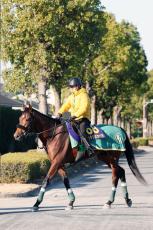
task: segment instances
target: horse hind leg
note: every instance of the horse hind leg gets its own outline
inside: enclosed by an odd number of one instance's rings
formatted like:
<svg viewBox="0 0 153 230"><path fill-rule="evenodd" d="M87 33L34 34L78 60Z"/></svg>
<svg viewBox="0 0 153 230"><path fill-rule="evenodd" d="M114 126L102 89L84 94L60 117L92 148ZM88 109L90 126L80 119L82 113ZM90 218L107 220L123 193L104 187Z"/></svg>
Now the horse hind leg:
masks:
<svg viewBox="0 0 153 230"><path fill-rule="evenodd" d="M66 172L64 168L60 168L58 171L58 173L61 177L66 189L68 195L69 201L69 203L67 207L66 206L66 210L70 210L73 209L73 205L75 201L75 196L72 189L71 189L68 177Z"/></svg>
<svg viewBox="0 0 153 230"><path fill-rule="evenodd" d="M118 173L118 175L121 181L121 185L123 194L123 196L128 207L131 207L132 205L132 201L129 197L127 186L125 174L125 170L121 167L119 165L118 170L119 168Z"/></svg>
<svg viewBox="0 0 153 230"><path fill-rule="evenodd" d="M114 202L117 188L119 178L118 175L118 166L115 164L111 164L110 166L112 170L112 190L108 201L105 203L104 208L111 208L111 204Z"/></svg>

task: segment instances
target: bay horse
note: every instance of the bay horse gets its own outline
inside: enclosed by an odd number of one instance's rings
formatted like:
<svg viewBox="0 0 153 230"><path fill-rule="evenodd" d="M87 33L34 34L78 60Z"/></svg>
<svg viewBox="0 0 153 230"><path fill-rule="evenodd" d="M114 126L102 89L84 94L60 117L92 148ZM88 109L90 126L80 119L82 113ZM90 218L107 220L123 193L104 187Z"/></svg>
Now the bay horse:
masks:
<svg viewBox="0 0 153 230"><path fill-rule="evenodd" d="M54 177L57 172L61 177L68 194L69 199L69 203L67 208L72 209L75 201L75 196L72 189L70 185L68 176L66 172L65 165L67 163L71 163L75 162L75 157L70 142L69 135L66 128L65 124L58 119L47 116L32 108L31 105L25 106L19 119L19 123L14 134L14 138L17 140L21 140L21 137L30 133L34 133L37 134L42 142L45 149L48 155L51 165L47 174L43 182L36 201L31 211L37 211L41 202L42 202L46 189L49 184L50 180ZM118 161L120 157L121 153L120 151L108 150L110 151L99 150L95 150L95 154L99 160L104 161L112 171L112 188L110 196L104 207L110 208L115 199L115 195L119 179L120 179L124 197L126 205L131 208L132 205L132 201L129 197L127 187L125 174L125 170L119 165ZM126 136L125 143L125 153L128 164L132 172L139 182L146 185L147 184L145 180L141 174L136 164L133 150L128 137L125 131Z"/></svg>

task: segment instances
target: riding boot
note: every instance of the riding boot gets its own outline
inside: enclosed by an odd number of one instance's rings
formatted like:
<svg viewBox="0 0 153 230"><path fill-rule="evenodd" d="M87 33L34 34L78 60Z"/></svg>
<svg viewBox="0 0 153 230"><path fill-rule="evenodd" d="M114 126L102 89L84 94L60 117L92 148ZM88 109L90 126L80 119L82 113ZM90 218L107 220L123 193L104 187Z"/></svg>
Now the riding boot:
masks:
<svg viewBox="0 0 153 230"><path fill-rule="evenodd" d="M89 158L90 157L91 157L95 155L93 148L90 146L87 150Z"/></svg>
<svg viewBox="0 0 153 230"><path fill-rule="evenodd" d="M77 152L77 155L75 159L75 162L78 162L82 160L83 158L84 160L85 154L85 147L82 143L81 146L80 144Z"/></svg>

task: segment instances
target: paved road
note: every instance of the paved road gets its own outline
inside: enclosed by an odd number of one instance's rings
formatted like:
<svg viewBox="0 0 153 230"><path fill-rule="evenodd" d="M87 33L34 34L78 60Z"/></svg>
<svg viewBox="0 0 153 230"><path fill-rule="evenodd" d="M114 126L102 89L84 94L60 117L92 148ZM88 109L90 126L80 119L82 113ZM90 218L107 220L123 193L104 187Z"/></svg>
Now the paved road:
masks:
<svg viewBox="0 0 153 230"><path fill-rule="evenodd" d="M104 166L100 166L71 180L71 184L76 196L76 201L74 210L68 211L64 211L67 204L67 194L60 183L55 186L52 190L47 192L39 212L33 213L29 210L36 200L36 197L24 198L8 198L0 199L0 229L7 230L53 230L51 229L60 230L83 230L103 230L101 229L110 230L153 230L153 147L147 147L144 152L136 156L136 160L140 170L148 182L149 186L147 187L142 186L134 177L129 169L125 159L121 159L121 164L126 170L127 180L130 197L133 201L133 205L131 209L126 206L123 199L121 190L119 185L115 202L111 209L102 209L109 196L111 188L111 177L110 170Z"/></svg>

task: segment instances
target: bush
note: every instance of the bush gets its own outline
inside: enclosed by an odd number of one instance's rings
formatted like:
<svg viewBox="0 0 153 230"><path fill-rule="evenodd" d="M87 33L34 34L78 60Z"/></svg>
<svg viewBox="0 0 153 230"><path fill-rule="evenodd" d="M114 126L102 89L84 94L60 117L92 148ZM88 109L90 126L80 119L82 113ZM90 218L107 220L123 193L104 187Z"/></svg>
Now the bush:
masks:
<svg viewBox="0 0 153 230"><path fill-rule="evenodd" d="M32 150L34 151L30 151L23 153L10 153L6 154L1 157L1 175L0 182L3 183L24 183L33 182L37 179L41 179L45 177L49 169L50 165L50 163L45 152L39 152Z"/></svg>
<svg viewBox="0 0 153 230"><path fill-rule="evenodd" d="M134 148L138 148L139 144L139 142L137 140L133 139L131 140L130 141L130 142Z"/></svg>
<svg viewBox="0 0 153 230"><path fill-rule="evenodd" d="M137 148L139 146L148 146L149 140L149 138L134 138L136 139L132 139L131 142L134 148L135 146Z"/></svg>

